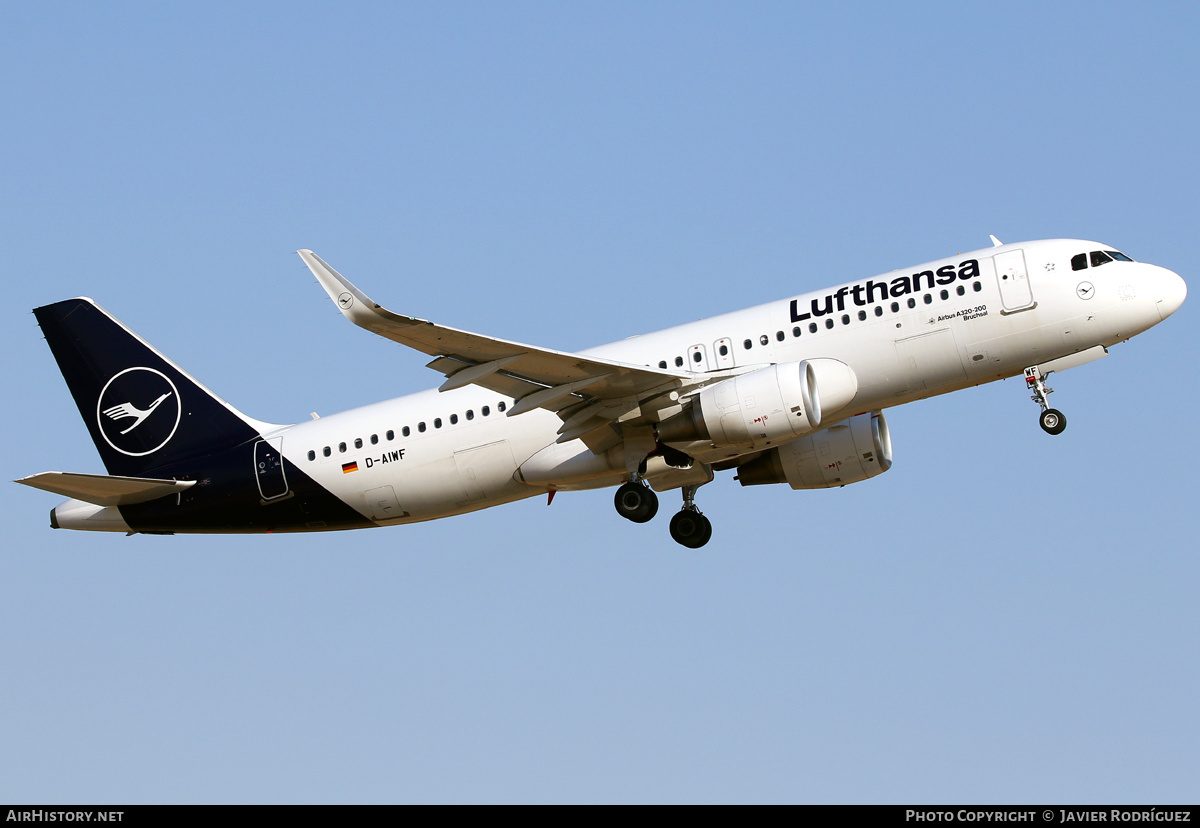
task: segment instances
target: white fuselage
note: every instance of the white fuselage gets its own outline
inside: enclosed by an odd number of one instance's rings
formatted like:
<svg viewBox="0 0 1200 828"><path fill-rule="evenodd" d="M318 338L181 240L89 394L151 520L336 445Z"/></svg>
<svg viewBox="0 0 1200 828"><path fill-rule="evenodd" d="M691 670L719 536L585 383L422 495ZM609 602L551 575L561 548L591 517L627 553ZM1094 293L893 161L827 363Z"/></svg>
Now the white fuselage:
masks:
<svg viewBox="0 0 1200 828"><path fill-rule="evenodd" d="M1072 257L1113 248L1087 241L1050 240L988 248L597 347L584 353L626 363L697 372L738 370L816 358L834 358L851 367L859 382L853 402L822 423L1020 374L1024 368L1098 346L1111 346L1153 326L1179 307L1185 289L1178 275L1154 265L1119 260L1073 271ZM380 525L427 520L483 508L560 488L587 488L620 482L623 471L616 462L584 478L526 484L516 472L530 458L555 442L562 420L550 411L540 409L506 417L514 402L490 391L470 386L445 392L426 391L268 432L264 437L282 438L282 453L317 482ZM737 458L740 449L693 445L688 452L705 464ZM559 447L563 459L587 451L577 440Z"/></svg>

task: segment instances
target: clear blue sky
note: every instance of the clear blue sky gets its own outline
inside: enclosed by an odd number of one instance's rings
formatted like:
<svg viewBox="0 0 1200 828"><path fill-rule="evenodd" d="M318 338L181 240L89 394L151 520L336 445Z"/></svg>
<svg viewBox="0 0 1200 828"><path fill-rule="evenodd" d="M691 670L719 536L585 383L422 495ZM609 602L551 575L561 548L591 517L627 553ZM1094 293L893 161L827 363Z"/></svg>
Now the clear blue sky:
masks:
<svg viewBox="0 0 1200 828"><path fill-rule="evenodd" d="M533 500L447 521L391 529L296 537L123 537L50 530L53 496L5 483L0 581L0 802L760 801L823 802L1177 802L1200 796L1196 388L1195 296L1171 319L1094 364L1052 378L1069 430L1048 438L1019 379L888 411L897 462L885 476L840 490L742 489L725 473L699 496L716 529L710 546L693 553L669 540L664 517L640 527L619 519L607 491ZM1002 239L1090 237L1181 273L1196 293L1198 6L1184 3L631 4L527 3L6 3L0 5L1 235L3 239L6 479L46 470L104 471L29 310L73 295L89 295L246 413L284 423L434 386L425 358L344 323L293 251L309 246L389 308L504 337L572 350L968 250Z"/></svg>

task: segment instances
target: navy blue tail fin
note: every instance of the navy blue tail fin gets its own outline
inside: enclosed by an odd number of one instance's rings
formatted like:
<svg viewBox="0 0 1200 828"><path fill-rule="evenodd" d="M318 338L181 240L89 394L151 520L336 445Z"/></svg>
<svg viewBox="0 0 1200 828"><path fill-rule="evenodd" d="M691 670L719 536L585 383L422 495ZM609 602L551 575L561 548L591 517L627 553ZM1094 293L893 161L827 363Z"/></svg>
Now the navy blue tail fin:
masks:
<svg viewBox="0 0 1200 828"><path fill-rule="evenodd" d="M34 309L35 315L109 474L152 477L155 470L211 454L257 438L263 425L246 417L209 391L88 298L76 298Z"/></svg>

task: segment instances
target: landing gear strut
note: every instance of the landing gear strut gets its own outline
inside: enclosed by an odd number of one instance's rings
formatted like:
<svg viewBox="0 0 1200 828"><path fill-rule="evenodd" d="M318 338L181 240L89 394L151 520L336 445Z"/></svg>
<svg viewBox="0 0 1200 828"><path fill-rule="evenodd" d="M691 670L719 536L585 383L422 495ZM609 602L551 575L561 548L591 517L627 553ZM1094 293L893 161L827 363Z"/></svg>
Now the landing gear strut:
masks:
<svg viewBox="0 0 1200 828"><path fill-rule="evenodd" d="M1033 393L1031 397L1042 409L1039 419L1039 424L1043 430L1052 435L1060 434L1065 430L1067 422L1066 417L1059 411L1048 406L1047 395L1053 393L1053 389L1045 386L1045 376L1038 366L1031 366L1023 370L1027 386Z"/></svg>
<svg viewBox="0 0 1200 828"><path fill-rule="evenodd" d="M635 523L644 523L650 521L657 513L659 504L657 496L641 478L636 477L619 487L614 498L614 504L618 514Z"/></svg>
<svg viewBox="0 0 1200 828"><path fill-rule="evenodd" d="M695 507L694 498L698 485L685 485L682 489L684 504L682 509L672 517L669 527L671 536L675 541L688 548L697 549L703 546L710 540L712 533L712 523Z"/></svg>

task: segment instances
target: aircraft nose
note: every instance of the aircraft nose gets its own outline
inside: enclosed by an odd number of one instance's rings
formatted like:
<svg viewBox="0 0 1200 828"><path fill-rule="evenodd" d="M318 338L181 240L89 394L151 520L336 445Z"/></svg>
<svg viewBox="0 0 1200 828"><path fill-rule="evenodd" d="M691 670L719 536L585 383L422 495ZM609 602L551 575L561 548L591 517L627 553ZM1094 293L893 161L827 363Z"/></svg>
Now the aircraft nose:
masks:
<svg viewBox="0 0 1200 828"><path fill-rule="evenodd" d="M1172 271L1160 269L1159 277L1156 281L1155 298L1160 318L1164 320L1178 309L1186 298L1187 290L1186 284L1180 276Z"/></svg>

